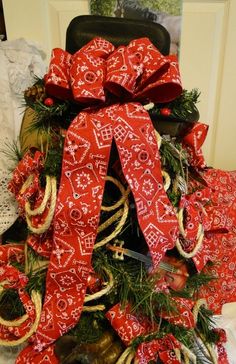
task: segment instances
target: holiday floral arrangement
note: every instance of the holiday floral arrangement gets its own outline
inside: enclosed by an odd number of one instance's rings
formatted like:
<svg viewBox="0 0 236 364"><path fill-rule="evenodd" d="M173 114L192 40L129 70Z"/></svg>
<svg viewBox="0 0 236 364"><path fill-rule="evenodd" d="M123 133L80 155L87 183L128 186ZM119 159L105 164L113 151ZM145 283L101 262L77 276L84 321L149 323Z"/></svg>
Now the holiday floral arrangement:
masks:
<svg viewBox="0 0 236 364"><path fill-rule="evenodd" d="M16 360L16 364L77 363L111 364L116 363L228 363L224 345L226 339L224 331L215 328L212 314L219 313L223 303L235 300L235 291L228 288L236 281L232 270L236 220L236 174L207 168L201 150L207 131L207 126L195 120L188 122L189 116L195 112L199 94L197 90L187 91L182 89L177 60L170 56L163 56L147 38L138 39L116 49L111 43L101 38L95 38L73 55L61 49L54 49L48 71L44 79L37 79L34 86L25 91L24 99L32 114L31 124L23 131L18 163L8 187L18 202L19 217L15 225L4 234L0 252L0 345L12 347L27 343ZM164 117L172 122L174 133L158 133L158 127ZM36 142L29 146L32 134L36 134ZM218 287L227 287L221 296ZM182 126L176 133L177 122Z"/></svg>

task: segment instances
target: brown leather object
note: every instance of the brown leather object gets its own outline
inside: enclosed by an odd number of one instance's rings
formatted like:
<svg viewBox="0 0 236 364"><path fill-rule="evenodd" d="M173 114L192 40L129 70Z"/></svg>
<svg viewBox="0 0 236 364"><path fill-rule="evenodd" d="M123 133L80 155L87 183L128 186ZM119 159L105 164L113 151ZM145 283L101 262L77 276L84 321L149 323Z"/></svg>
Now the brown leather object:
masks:
<svg viewBox="0 0 236 364"><path fill-rule="evenodd" d="M22 122L21 127L19 140L20 142L21 151L24 151L32 147L35 147L39 149L46 145L46 135L40 134L36 131L30 131L29 127L30 128L32 124L35 114L34 110L28 107L25 111Z"/></svg>

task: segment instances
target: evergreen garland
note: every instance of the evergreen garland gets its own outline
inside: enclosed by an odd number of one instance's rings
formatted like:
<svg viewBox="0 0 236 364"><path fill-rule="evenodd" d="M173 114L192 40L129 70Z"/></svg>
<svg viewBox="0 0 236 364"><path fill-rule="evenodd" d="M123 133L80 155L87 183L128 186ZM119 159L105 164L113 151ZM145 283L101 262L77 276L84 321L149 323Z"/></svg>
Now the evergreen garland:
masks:
<svg viewBox="0 0 236 364"><path fill-rule="evenodd" d="M192 115L194 115L198 114L198 112L196 106L197 103L200 95L200 92L195 88L190 91L184 90L183 91L181 95L172 101L164 104L156 104L152 110L151 113L152 115L163 116L163 109L165 109L169 110L169 112L168 116L172 117L174 119L179 119L187 121L190 119L191 120Z"/></svg>
<svg viewBox="0 0 236 364"><path fill-rule="evenodd" d="M197 299L198 297L199 291L201 287L209 284L215 279L217 279L215 277L209 274L204 271L200 271L202 272L192 274L188 277L185 288L179 292L175 292L174 295L177 296L185 298L193 299Z"/></svg>
<svg viewBox="0 0 236 364"><path fill-rule="evenodd" d="M162 167L165 171L167 171L171 179L171 185L167 191L167 194L173 206L177 207L182 194L187 192L188 168L187 154L180 143L175 139L177 138L172 138L168 136L162 136L162 141L160 149L160 152Z"/></svg>
<svg viewBox="0 0 236 364"><path fill-rule="evenodd" d="M58 182L60 179L62 163L63 147L62 143L59 144L57 144L57 147L50 148L47 153L45 160L43 175L46 176L46 175L53 176L57 177Z"/></svg>
<svg viewBox="0 0 236 364"><path fill-rule="evenodd" d="M3 319L8 320L13 320L25 314L25 311L22 303L21 302L17 291L13 289L8 289L3 291L0 297L0 315Z"/></svg>
<svg viewBox="0 0 236 364"><path fill-rule="evenodd" d="M2 154L10 161L8 162L13 162L14 166L20 161L24 153L24 151L21 151L19 145L19 141L17 140L12 140L14 141L10 141L4 142L3 146L0 149L0 154Z"/></svg>
<svg viewBox="0 0 236 364"><path fill-rule="evenodd" d="M203 306L201 306L198 315L197 328L197 332L199 332L201 336L205 339L206 342L211 344L215 344L218 342L219 338L219 334L214 329L214 325L215 325L214 321L212 317L213 316L213 312L207 308Z"/></svg>
<svg viewBox="0 0 236 364"><path fill-rule="evenodd" d="M31 133L35 131L39 133L45 133L49 134L53 128L57 128L61 125L68 127L68 120L67 116L70 105L69 103L62 101L64 102L57 101L55 105L51 106L46 106L40 101L32 104L28 102L28 106L32 109L33 117L32 123L26 131L26 132Z"/></svg>
<svg viewBox="0 0 236 364"><path fill-rule="evenodd" d="M112 257L110 252L104 252L104 249L99 249L99 251L95 251L93 255L93 266L95 271L100 275L104 276L104 267L110 272L112 273L115 284L113 291L109 296L110 302L107 303L111 306L116 302L120 302L123 308L128 302L132 305L132 310L137 313L141 313L147 317L156 320L160 321L156 316L156 312L159 311L172 312L176 310L175 305L170 296L160 292L155 292L154 288L155 282L148 277L148 273L144 263L135 260L126 256L124 261L117 260Z"/></svg>

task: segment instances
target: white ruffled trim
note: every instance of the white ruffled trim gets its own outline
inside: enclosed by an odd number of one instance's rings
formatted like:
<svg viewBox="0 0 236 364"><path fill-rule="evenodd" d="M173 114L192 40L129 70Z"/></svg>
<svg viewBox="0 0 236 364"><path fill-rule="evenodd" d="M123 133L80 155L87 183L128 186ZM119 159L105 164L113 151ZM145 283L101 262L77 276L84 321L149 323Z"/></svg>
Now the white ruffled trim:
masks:
<svg viewBox="0 0 236 364"><path fill-rule="evenodd" d="M18 216L18 210L16 201L12 195L10 193L7 188L7 187L10 177L8 172L0 169L0 235L2 235L16 220Z"/></svg>

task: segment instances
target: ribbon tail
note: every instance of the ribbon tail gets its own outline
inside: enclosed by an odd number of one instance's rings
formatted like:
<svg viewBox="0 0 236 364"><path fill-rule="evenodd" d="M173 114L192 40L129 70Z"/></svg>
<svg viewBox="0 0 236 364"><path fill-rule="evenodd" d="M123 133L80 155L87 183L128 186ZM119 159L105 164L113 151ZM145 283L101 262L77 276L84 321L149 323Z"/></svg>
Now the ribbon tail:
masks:
<svg viewBox="0 0 236 364"><path fill-rule="evenodd" d="M178 225L175 212L164 190L161 172L161 166L159 152L154 130L152 123L146 110L138 103L129 103L120 106L114 127L114 136L122 166L123 173L132 191L136 205L139 224L148 245L154 266L158 265L167 250L174 247L178 232Z"/></svg>
<svg viewBox="0 0 236 364"><path fill-rule="evenodd" d="M45 300L41 317L34 343L34 351L41 351L73 327L79 320L82 311L87 285L88 276L91 268L91 257L96 236L109 158L112 139L111 121L107 117L105 109L98 112L81 112L74 120L68 130L64 146L62 173L54 221L54 227L53 248L47 275Z"/></svg>

